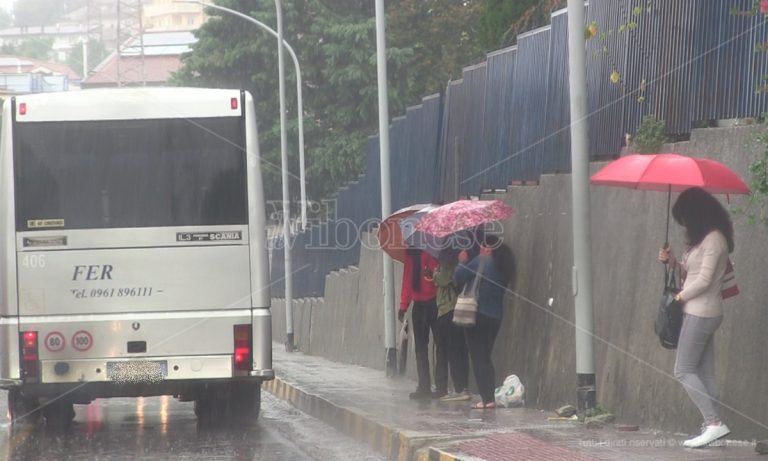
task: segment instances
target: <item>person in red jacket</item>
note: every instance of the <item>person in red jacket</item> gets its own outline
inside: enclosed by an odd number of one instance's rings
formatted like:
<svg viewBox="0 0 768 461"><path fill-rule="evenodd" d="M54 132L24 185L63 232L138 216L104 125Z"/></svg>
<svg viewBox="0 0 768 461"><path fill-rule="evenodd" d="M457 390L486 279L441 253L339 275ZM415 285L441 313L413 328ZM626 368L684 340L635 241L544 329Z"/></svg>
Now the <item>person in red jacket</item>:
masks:
<svg viewBox="0 0 768 461"><path fill-rule="evenodd" d="M432 280L433 275L437 268L439 262L426 252L418 249L408 249L403 273L400 308L398 315L400 322L404 321L409 306L413 301L412 318L411 323L414 336L416 362L418 378L418 386L416 391L410 394L410 399L417 399L438 398L442 396L440 392L432 393L428 350L430 330L434 331L437 315L437 305L436 301L437 287Z"/></svg>

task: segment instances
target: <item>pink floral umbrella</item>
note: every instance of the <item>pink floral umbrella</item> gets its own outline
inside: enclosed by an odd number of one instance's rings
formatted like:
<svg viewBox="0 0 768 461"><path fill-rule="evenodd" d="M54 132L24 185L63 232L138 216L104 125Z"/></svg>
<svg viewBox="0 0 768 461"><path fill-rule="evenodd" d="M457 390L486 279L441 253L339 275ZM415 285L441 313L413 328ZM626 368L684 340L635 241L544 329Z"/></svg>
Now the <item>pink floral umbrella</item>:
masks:
<svg viewBox="0 0 768 461"><path fill-rule="evenodd" d="M430 234L439 237L445 237L459 231L472 228L490 222L505 219L512 215L515 210L500 200L460 200L436 208L425 214L415 226L415 230Z"/></svg>

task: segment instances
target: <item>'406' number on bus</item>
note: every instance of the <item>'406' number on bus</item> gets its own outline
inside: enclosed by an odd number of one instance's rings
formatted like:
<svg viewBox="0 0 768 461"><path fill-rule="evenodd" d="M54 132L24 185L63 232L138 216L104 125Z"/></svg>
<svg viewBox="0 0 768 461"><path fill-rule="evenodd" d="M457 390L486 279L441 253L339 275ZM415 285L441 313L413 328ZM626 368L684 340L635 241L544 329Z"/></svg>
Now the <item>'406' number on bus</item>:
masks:
<svg viewBox="0 0 768 461"><path fill-rule="evenodd" d="M25 268L29 268L33 269L40 268L45 268L46 264L45 254L25 254L22 260L22 266Z"/></svg>

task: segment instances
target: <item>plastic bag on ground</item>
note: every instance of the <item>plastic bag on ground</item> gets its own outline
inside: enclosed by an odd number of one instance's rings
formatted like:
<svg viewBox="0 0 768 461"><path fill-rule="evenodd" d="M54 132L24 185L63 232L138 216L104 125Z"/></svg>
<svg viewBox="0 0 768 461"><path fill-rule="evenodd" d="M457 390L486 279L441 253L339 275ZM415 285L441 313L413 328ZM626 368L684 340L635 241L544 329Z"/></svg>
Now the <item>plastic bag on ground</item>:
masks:
<svg viewBox="0 0 768 461"><path fill-rule="evenodd" d="M524 405L524 386L518 377L514 374L508 376L500 387L497 387L495 391L495 402L497 406L502 406L508 408L519 407Z"/></svg>

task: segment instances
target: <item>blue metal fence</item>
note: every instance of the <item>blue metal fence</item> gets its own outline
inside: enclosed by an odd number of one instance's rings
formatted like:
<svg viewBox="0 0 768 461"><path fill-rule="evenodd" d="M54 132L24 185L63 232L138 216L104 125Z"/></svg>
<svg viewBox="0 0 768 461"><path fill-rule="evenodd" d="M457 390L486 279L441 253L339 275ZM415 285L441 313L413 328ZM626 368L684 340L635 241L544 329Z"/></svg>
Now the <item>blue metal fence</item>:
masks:
<svg viewBox="0 0 768 461"><path fill-rule="evenodd" d="M510 162L505 160L512 151L512 129L514 118L520 115L514 112L513 102L515 83L514 79L517 51L517 47L511 47L488 55L486 73L486 86L484 124L484 147L482 164L491 169L485 173L488 184L495 185L504 184L511 179L513 173Z"/></svg>
<svg viewBox="0 0 768 461"><path fill-rule="evenodd" d="M711 120L761 116L768 108L764 77L768 76L768 53L756 49L768 46L768 23L763 16L732 14L751 9L752 0L667 0L661 3L644 0L590 0L586 24L596 23L597 35L586 41L590 148L592 159L615 157L625 142L625 134L633 134L644 116L653 115L666 121L668 134L687 134L697 123ZM506 186L515 180L538 180L540 174L570 172L570 157L567 14L561 11L553 13L550 25L518 36L518 45L489 54L485 62L464 69L461 79L449 82L443 95L432 95L393 120L390 129L393 210L415 203L449 201ZM380 216L380 174L378 137L369 137L365 174L336 194L335 219L296 235L292 247L295 297L322 295L326 273L359 262L359 241L352 233ZM273 294L282 294L282 253L277 249L272 258Z"/></svg>

